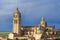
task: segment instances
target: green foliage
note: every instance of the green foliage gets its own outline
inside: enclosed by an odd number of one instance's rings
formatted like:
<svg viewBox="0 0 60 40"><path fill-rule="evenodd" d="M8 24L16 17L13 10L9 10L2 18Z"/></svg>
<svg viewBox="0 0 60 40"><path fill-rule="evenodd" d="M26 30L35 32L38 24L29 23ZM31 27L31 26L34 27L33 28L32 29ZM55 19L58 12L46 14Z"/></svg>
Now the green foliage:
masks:
<svg viewBox="0 0 60 40"><path fill-rule="evenodd" d="M11 32L0 32L0 36L6 36Z"/></svg>

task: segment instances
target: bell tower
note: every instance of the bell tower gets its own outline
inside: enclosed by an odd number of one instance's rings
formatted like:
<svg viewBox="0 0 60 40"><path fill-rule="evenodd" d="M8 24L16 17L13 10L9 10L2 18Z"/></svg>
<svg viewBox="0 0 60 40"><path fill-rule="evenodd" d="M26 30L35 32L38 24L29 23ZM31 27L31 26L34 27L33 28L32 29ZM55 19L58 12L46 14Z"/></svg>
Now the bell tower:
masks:
<svg viewBox="0 0 60 40"><path fill-rule="evenodd" d="M20 34L20 30L21 24L21 14L18 9L19 8L17 8L13 16L13 33Z"/></svg>

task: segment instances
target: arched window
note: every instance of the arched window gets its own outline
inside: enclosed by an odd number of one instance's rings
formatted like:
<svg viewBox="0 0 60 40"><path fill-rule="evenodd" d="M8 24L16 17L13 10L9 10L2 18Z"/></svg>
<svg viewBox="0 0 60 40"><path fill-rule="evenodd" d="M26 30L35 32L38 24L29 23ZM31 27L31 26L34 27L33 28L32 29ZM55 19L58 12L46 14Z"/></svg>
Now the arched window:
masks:
<svg viewBox="0 0 60 40"><path fill-rule="evenodd" d="M17 20L14 20L14 23L17 23Z"/></svg>
<svg viewBox="0 0 60 40"><path fill-rule="evenodd" d="M14 15L15 18L17 18L17 15Z"/></svg>

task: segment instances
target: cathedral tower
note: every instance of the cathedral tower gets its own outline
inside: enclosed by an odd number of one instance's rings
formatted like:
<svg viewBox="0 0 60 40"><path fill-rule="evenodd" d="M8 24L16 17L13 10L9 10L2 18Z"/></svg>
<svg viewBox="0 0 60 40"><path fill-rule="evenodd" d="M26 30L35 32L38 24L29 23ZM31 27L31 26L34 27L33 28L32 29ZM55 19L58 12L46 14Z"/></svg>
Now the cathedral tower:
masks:
<svg viewBox="0 0 60 40"><path fill-rule="evenodd" d="M19 8L17 8L13 16L13 33L20 34L20 30L21 24L21 14L18 9Z"/></svg>
<svg viewBox="0 0 60 40"><path fill-rule="evenodd" d="M47 22L46 24L45 20L43 16L40 24L40 26L45 27L47 26Z"/></svg>

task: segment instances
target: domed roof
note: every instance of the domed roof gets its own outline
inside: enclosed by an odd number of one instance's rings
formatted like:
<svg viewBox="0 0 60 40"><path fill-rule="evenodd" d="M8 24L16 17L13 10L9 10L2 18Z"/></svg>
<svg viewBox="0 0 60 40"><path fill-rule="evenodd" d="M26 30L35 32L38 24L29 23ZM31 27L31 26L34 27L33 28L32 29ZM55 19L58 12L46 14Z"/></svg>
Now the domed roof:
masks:
<svg viewBox="0 0 60 40"><path fill-rule="evenodd" d="M21 14L18 8L16 8L16 12L15 10L14 15L18 15L21 16Z"/></svg>
<svg viewBox="0 0 60 40"><path fill-rule="evenodd" d="M18 8L17 7L15 13L20 13Z"/></svg>

